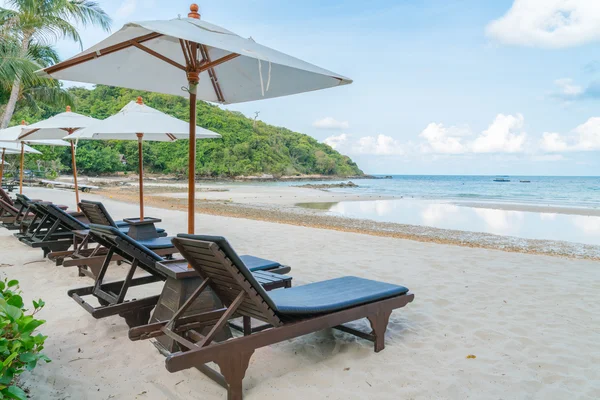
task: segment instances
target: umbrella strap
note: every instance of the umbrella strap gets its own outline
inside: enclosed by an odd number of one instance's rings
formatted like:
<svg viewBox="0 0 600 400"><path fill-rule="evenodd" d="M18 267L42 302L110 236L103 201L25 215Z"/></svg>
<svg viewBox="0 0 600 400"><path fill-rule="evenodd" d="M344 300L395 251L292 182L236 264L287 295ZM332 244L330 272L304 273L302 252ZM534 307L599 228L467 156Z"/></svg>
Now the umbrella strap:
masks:
<svg viewBox="0 0 600 400"><path fill-rule="evenodd" d="M266 89L265 91L264 84L262 70L262 64L260 59L256 59L258 60L258 65L260 80L262 96L264 97L266 91L268 92L270 85L271 75L272 63L269 61L268 75Z"/></svg>

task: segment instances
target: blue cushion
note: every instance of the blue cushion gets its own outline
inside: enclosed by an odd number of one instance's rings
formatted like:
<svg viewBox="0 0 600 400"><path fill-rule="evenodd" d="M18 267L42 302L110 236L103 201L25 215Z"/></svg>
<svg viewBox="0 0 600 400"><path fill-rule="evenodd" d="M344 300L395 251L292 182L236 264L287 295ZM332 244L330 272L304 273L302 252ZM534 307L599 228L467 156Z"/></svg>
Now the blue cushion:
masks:
<svg viewBox="0 0 600 400"><path fill-rule="evenodd" d="M281 264L275 261L270 260L257 257L250 255L242 255L238 256L250 271L262 271L276 268L281 266Z"/></svg>
<svg viewBox="0 0 600 400"><path fill-rule="evenodd" d="M172 241L172 237L158 237L160 238L156 238L145 240L138 240L137 242L151 250L162 249L173 247Z"/></svg>
<svg viewBox="0 0 600 400"><path fill-rule="evenodd" d="M90 224L91 231L97 233L97 234L115 236L116 238L128 243L137 248L137 249L156 261L165 261L162 257L158 255L144 245L125 234L120 230L110 226ZM172 238L164 238L170 241Z"/></svg>
<svg viewBox="0 0 600 400"><path fill-rule="evenodd" d="M291 315L328 313L407 293L408 289L402 286L355 277L348 276L290 288L271 291L269 295L278 313Z"/></svg>

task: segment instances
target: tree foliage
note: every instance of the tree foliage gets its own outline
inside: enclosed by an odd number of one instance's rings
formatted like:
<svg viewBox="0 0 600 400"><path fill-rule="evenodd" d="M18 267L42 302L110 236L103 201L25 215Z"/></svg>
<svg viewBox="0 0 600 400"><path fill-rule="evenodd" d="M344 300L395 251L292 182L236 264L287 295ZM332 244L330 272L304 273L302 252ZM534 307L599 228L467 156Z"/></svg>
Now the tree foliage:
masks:
<svg viewBox="0 0 600 400"><path fill-rule="evenodd" d="M197 116L198 125L221 134L223 139L197 140L197 175L211 177L230 177L244 175L272 174L276 176L304 174L315 174L349 176L363 173L349 157L342 155L330 147L307 135L294 132L285 128L272 126L259 121L253 126L254 121L237 112L230 111L199 101ZM139 95L143 96L145 104L185 121L189 120L189 104L187 98L98 85L95 89L73 88L68 90L75 100L74 108L80 113L101 119L111 116ZM77 156L78 170L88 174L103 174L121 170L135 172L138 168L138 158L137 141L97 141L83 140L78 143ZM175 142L144 142L143 158L145 171L186 175L188 162L188 140L179 140ZM28 167L32 167L37 159L49 160L58 155L62 166L71 166L69 148L37 148L45 153L54 152L53 156L28 156ZM14 121L24 119L31 123L51 116L64 110L44 108L33 115L30 110L16 113ZM121 154L126 161L126 165L121 164Z"/></svg>

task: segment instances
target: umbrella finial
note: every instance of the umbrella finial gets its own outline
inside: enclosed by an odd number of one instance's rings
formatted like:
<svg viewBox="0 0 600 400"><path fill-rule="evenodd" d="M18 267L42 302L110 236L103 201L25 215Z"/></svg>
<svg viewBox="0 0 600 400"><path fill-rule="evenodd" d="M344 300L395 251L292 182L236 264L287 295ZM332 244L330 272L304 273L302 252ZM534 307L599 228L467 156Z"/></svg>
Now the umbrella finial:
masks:
<svg viewBox="0 0 600 400"><path fill-rule="evenodd" d="M196 4L194 3L190 5L190 13L188 13L188 18L200 19L200 14L198 13L199 9L199 6Z"/></svg>
<svg viewBox="0 0 600 400"><path fill-rule="evenodd" d="M141 105L143 104L143 100L141 96L138 96L137 99L136 103Z"/></svg>
<svg viewBox="0 0 600 400"><path fill-rule="evenodd" d="M66 108L66 112L71 112L71 106L67 105Z"/></svg>
<svg viewBox="0 0 600 400"><path fill-rule="evenodd" d="M26 121L24 120L22 120L21 123L21 125L26 125Z"/></svg>

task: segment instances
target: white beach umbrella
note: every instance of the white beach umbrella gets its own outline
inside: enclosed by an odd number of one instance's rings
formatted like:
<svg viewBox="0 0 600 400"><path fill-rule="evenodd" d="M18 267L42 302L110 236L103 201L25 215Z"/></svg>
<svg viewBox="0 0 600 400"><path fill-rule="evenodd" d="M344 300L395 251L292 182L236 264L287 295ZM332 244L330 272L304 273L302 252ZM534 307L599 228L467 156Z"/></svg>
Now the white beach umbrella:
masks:
<svg viewBox="0 0 600 400"><path fill-rule="evenodd" d="M4 166L7 165L11 165L5 161L5 154L16 154L20 153L21 149L19 144L15 142L0 142L1 155L0 172L0 184L3 180ZM25 144L23 149L25 153L38 154L42 153L26 145Z"/></svg>
<svg viewBox="0 0 600 400"><path fill-rule="evenodd" d="M72 141L81 139L96 140L138 140L139 169L140 213L140 219L144 219L143 178L143 161L142 140L159 141L174 141L178 139L189 139L189 123L180 120L143 104L142 98L138 97L137 101L132 101L122 108L118 113L64 138ZM219 134L196 126L196 139L221 138Z"/></svg>
<svg viewBox="0 0 600 400"><path fill-rule="evenodd" d="M20 151L21 155L20 164L20 195L23 191L23 180L24 158L25 149L27 144L34 145L61 146L70 146L69 143L62 140L37 140L19 139L23 129L27 126L24 120L18 125L1 130L0 131L0 142L13 142L11 143L20 145ZM28 151L30 154L36 151L32 149L30 149L35 151Z"/></svg>
<svg viewBox="0 0 600 400"><path fill-rule="evenodd" d="M92 125L100 120L79 114L71 111L71 107L67 105L66 111L44 120L30 125L23 128L22 132L19 136L18 140L54 140L63 138L66 132L69 136L79 129ZM77 208L79 209L79 196L77 178L77 172L75 148L74 142L70 142L71 150L74 185Z"/></svg>
<svg viewBox="0 0 600 400"><path fill-rule="evenodd" d="M40 71L40 75L73 81L111 85L178 95L182 95L182 86L189 95L190 103L189 188L188 205L188 233L194 233L195 173L196 99L228 104L288 95L349 84L351 80L343 76L258 44L252 39L245 39L228 30L200 20L197 5L192 4L187 18L129 23L120 30L89 49L69 59Z"/></svg>

